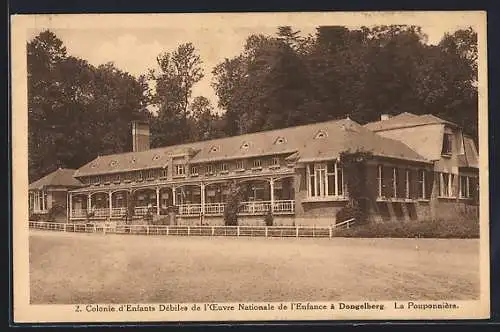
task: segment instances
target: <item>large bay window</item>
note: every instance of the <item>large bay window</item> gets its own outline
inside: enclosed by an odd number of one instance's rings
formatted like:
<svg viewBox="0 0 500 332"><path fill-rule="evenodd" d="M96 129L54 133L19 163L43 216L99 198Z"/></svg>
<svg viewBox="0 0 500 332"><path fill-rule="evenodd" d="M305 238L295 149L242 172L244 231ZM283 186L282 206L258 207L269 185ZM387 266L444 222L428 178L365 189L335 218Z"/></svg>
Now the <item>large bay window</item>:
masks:
<svg viewBox="0 0 500 332"><path fill-rule="evenodd" d="M439 174L438 172L439 178L439 196L442 197L447 198L451 198L455 197L454 183L455 179L455 175L450 173L448 173L440 172Z"/></svg>
<svg viewBox="0 0 500 332"><path fill-rule="evenodd" d="M470 177L466 176L460 176L459 189L459 197L462 198L471 198L470 181Z"/></svg>
<svg viewBox="0 0 500 332"><path fill-rule="evenodd" d="M420 199L425 199L426 197L426 174L424 170L418 170L417 174L418 176L417 196Z"/></svg>
<svg viewBox="0 0 500 332"><path fill-rule="evenodd" d="M336 197L344 195L344 183L342 170L336 162L329 162L327 163L316 163L307 165L307 179L308 197Z"/></svg>

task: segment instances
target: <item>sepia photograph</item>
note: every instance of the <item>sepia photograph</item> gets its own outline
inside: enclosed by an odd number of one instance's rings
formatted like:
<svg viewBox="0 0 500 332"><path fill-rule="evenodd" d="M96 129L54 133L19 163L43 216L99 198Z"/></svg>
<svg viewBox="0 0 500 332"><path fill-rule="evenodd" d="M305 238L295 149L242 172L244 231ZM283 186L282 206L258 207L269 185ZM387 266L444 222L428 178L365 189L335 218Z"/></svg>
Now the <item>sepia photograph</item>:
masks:
<svg viewBox="0 0 500 332"><path fill-rule="evenodd" d="M402 319L489 318L488 155L486 69L486 16L484 12L451 12L166 14L22 15L12 17L14 252L14 318L19 322L275 320Z"/></svg>

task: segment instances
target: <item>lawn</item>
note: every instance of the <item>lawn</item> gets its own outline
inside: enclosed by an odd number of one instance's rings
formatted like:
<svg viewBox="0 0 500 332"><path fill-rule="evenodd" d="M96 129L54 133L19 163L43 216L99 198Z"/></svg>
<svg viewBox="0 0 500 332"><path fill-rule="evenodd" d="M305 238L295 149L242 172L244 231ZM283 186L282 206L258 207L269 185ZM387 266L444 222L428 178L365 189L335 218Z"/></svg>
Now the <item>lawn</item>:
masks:
<svg viewBox="0 0 500 332"><path fill-rule="evenodd" d="M30 231L30 265L31 303L36 304L192 302L286 301L293 300L309 301L346 300L459 300L479 299L479 241L474 239L361 239L357 238L307 239L196 237L84 234L43 231Z"/></svg>

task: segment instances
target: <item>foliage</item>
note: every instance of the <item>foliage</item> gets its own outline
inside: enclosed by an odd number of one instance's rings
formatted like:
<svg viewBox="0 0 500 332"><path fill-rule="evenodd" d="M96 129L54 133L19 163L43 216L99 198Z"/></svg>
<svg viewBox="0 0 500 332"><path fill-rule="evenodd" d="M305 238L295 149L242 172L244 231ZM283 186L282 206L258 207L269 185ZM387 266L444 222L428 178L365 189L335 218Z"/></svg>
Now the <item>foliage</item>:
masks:
<svg viewBox="0 0 500 332"><path fill-rule="evenodd" d="M224 211L224 222L226 226L238 226L238 213L240 208L240 204L242 200L242 190L240 186L233 180L229 186L229 190Z"/></svg>
<svg viewBox="0 0 500 332"><path fill-rule="evenodd" d="M193 86L203 78L202 61L195 48L191 43L180 44L174 52L162 52L157 58L157 62L160 70L149 70L149 79L155 84L155 91L152 95L152 104L157 110L157 116L152 118L152 146L164 146L187 141L190 137L189 123L190 101L192 94Z"/></svg>
<svg viewBox="0 0 500 332"><path fill-rule="evenodd" d="M426 37L418 26L394 25L388 26L363 27L351 30L340 26L319 26L315 34L304 37L290 27L279 27L277 36L249 35L241 54L220 63L213 70L213 86L219 99L219 107L225 110L227 132L231 134L238 134L345 117L348 113L352 119L361 123L377 120L382 113L411 112L417 114L430 113L461 124L469 134L477 138L477 33L470 28L445 35L437 46L426 43Z"/></svg>
<svg viewBox="0 0 500 332"><path fill-rule="evenodd" d="M27 43L28 87L28 113L29 177L30 181L37 179L60 167L77 168L100 155L121 152L130 150L131 140L129 127L131 120L145 114L144 108L147 104L146 85L144 77L136 78L118 69L111 63L95 67L83 60L68 55L62 41L51 31L44 31Z"/></svg>
<svg viewBox="0 0 500 332"><path fill-rule="evenodd" d="M339 156L340 166L343 172L344 182L347 187L349 202L345 208L341 209L337 215L337 221L343 221L351 218L355 218L357 222L366 222L370 207L375 201L374 197L370 197L370 191L367 184L366 162L374 157L371 152L361 151L357 151L351 152L350 150L341 152Z"/></svg>
<svg viewBox="0 0 500 332"><path fill-rule="evenodd" d="M272 211L270 210L268 210L264 218L265 225L268 226L273 226L274 221L274 217Z"/></svg>
<svg viewBox="0 0 500 332"><path fill-rule="evenodd" d="M434 220L406 222L392 222L372 223L360 225L354 224L350 229L341 229L335 232L335 236L342 237L380 238L479 238L479 221L469 218L458 219L460 220Z"/></svg>
<svg viewBox="0 0 500 332"><path fill-rule="evenodd" d="M366 217L364 211L362 211L359 207L349 204L338 210L336 214L336 223L340 223L353 218L357 221L356 222L362 221Z"/></svg>

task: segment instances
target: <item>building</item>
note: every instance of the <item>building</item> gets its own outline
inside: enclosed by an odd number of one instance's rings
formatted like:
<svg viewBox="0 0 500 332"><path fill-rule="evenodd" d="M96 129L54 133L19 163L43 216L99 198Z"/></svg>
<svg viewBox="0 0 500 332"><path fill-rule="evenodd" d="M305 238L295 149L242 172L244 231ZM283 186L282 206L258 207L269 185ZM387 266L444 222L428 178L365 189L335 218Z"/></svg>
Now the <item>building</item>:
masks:
<svg viewBox="0 0 500 332"><path fill-rule="evenodd" d="M363 126L347 118L339 120L153 149L149 149L149 128L147 124L136 122L132 125L133 152L100 156L78 169L73 176L84 185L69 192L69 220L74 221L84 220L90 210L93 218L123 220L126 213L133 209L134 215L141 216L151 209L156 218L166 218L175 209L176 218L167 219L169 223L192 224L223 224L223 213L230 183L235 180L245 190L239 220L239 224L261 224L265 213L272 211L276 225L329 225L335 223L336 212L348 203L348 190L338 158L342 151L366 151L374 154L367 166L366 182L369 194L375 198L371 210L371 219L376 220L408 220L478 218L478 153L473 140L465 135L457 125L430 115L418 115L403 113L394 117L382 116L381 120Z"/></svg>
<svg viewBox="0 0 500 332"><path fill-rule="evenodd" d="M55 171L30 184L28 192L29 201L29 214L47 215L52 208L59 205L63 211L67 209L68 191L71 190L82 187L82 183L80 182L73 176L76 170L59 168Z"/></svg>

